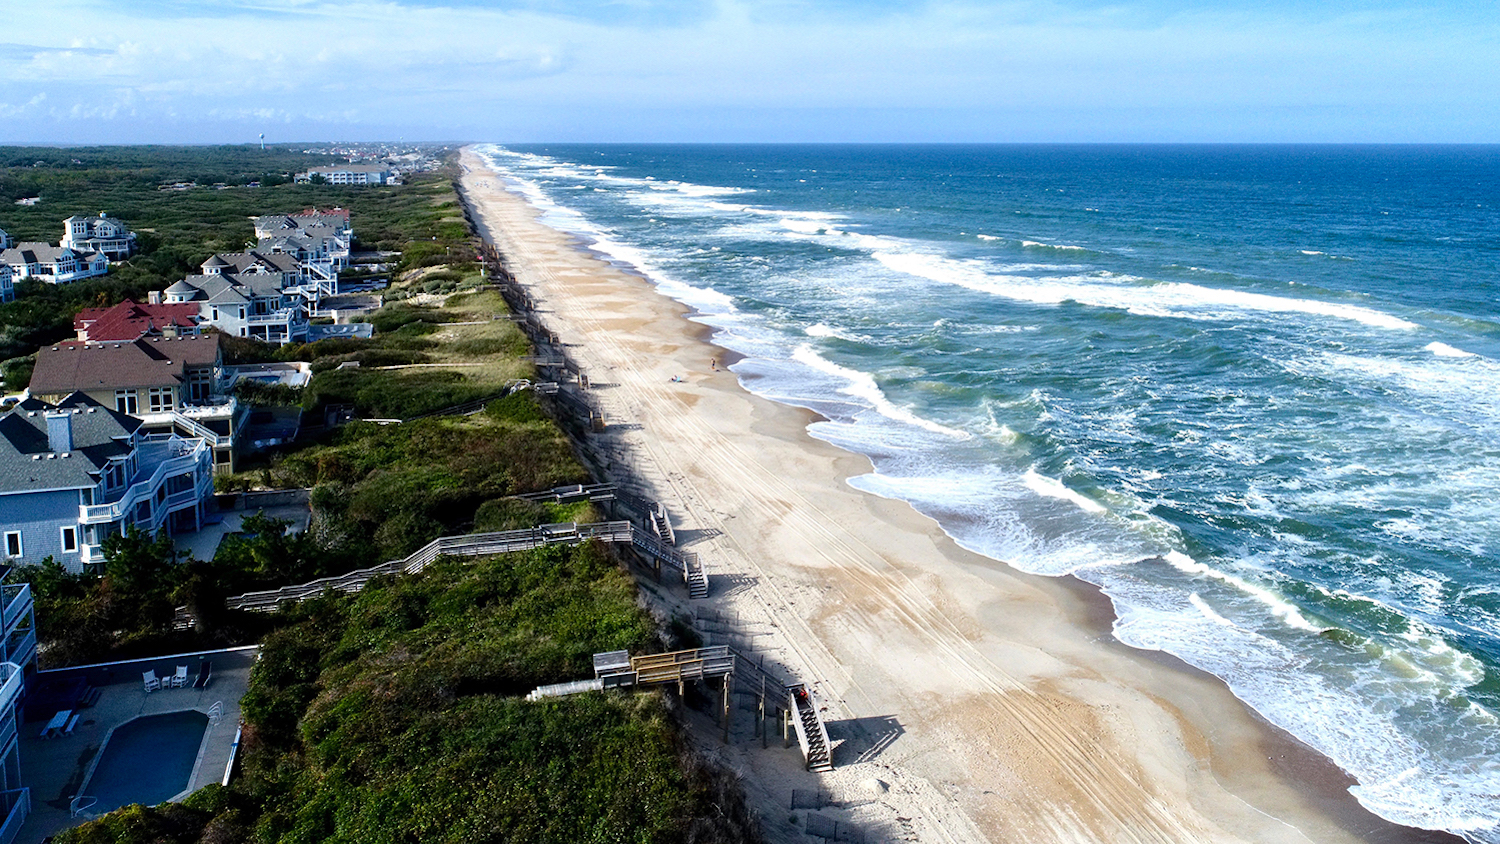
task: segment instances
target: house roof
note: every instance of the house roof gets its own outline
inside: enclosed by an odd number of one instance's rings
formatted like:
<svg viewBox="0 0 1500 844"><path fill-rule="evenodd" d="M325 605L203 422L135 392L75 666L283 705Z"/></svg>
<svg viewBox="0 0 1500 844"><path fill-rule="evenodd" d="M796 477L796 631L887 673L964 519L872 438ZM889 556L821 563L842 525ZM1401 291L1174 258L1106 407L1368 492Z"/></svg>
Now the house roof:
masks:
<svg viewBox="0 0 1500 844"><path fill-rule="evenodd" d="M213 303L233 302L242 303L257 298L278 298L283 295L282 280L278 274L254 273L223 273L215 275L204 275L188 276L168 290L176 296L179 283L200 292L200 298Z"/></svg>
<svg viewBox="0 0 1500 844"><path fill-rule="evenodd" d="M37 242L21 242L0 254L0 262L8 264L52 264L62 258L71 256L86 260L98 254L91 252L81 252L72 248Z"/></svg>
<svg viewBox="0 0 1500 844"><path fill-rule="evenodd" d="M30 387L32 395L64 395L77 391L90 391L159 386L174 386L183 381L187 367L211 365L219 359L219 336L215 335L168 338L142 338L127 342L85 343L74 341L39 349Z"/></svg>
<svg viewBox="0 0 1500 844"><path fill-rule="evenodd" d="M74 319L74 328L93 342L133 340L146 334L158 333L166 327L192 328L197 326L198 306L188 303L164 304L140 304L128 299L112 307L83 309Z"/></svg>
<svg viewBox="0 0 1500 844"><path fill-rule="evenodd" d="M0 417L0 493L53 489L89 488L97 485L100 471L112 459L126 456L132 448L129 439L142 424L140 420L105 407L81 393L73 393L55 405L35 399L28 399ZM68 410L73 449L64 455L50 451L46 413L53 410Z"/></svg>
<svg viewBox="0 0 1500 844"><path fill-rule="evenodd" d="M186 296L191 299L201 292L197 287L189 283L185 280L179 280L165 290L164 293L171 295L179 295Z"/></svg>
<svg viewBox="0 0 1500 844"><path fill-rule="evenodd" d="M276 272L294 274L300 273L300 265L294 258L283 253L272 252L253 251L234 253L218 253L203 264L203 268L217 267L235 273L244 273L253 269L258 269L263 272Z"/></svg>

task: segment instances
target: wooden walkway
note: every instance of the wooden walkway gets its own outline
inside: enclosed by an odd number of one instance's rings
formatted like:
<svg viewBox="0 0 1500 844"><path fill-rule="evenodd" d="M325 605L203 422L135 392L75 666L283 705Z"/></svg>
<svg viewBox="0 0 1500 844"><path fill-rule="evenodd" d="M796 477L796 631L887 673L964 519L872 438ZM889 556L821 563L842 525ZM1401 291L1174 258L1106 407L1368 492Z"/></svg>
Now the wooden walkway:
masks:
<svg viewBox="0 0 1500 844"><path fill-rule="evenodd" d="M323 594L327 590L345 593L357 592L377 576L419 573L441 556L484 556L528 550L554 544L574 545L593 539L611 543L626 543L658 565L663 564L681 573L692 597L696 585L703 598L707 596L707 579L697 555L664 545L626 520L596 523L567 523L543 525L528 529L445 537L436 540L404 559L390 561L344 574L271 590L250 592L228 598L225 605L232 609L272 612L284 601L300 601Z"/></svg>

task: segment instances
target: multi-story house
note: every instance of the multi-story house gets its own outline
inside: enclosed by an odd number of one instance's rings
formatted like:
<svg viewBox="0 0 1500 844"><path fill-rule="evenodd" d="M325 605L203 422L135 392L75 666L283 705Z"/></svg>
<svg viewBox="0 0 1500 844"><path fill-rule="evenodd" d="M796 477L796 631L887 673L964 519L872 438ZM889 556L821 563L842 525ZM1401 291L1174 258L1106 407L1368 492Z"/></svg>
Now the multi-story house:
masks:
<svg viewBox="0 0 1500 844"><path fill-rule="evenodd" d="M13 279L14 273L12 269L8 264L0 263L0 303L12 301L15 297Z"/></svg>
<svg viewBox="0 0 1500 844"><path fill-rule="evenodd" d="M252 250L238 253L217 253L201 264L202 275L232 274L241 276L253 274L274 275L279 277L284 288L294 287L303 280L303 269L294 256L282 253Z"/></svg>
<svg viewBox="0 0 1500 844"><path fill-rule="evenodd" d="M336 271L325 278L309 270L297 256L288 252L257 249L245 252L215 254L201 265L203 275L221 275L230 274L242 278L248 275L260 275L279 276L282 290L288 297L299 297L306 313L310 315L319 310L322 298L336 293Z"/></svg>
<svg viewBox="0 0 1500 844"><path fill-rule="evenodd" d="M49 556L75 574L103 562L102 546L106 538L134 528L148 534L196 531L200 528L213 490L212 447L202 439L172 433L148 433L142 420L104 406L83 393L74 393L54 405L34 398L23 401L0 417L0 551L11 564L35 564Z"/></svg>
<svg viewBox="0 0 1500 844"><path fill-rule="evenodd" d="M216 327L223 333L238 337L247 337L278 344L306 341L308 331L308 311L302 296L284 288L280 273L221 273L191 276L175 283L164 291L164 301L169 304L191 303L198 308L200 324Z"/></svg>
<svg viewBox="0 0 1500 844"><path fill-rule="evenodd" d="M200 439L209 445L215 472L233 471L237 438L244 425L249 410L224 393L223 361L218 334L169 337L142 337L130 342L66 342L39 349L28 393L37 399L56 402L78 391L98 403L142 420L149 433L173 433Z"/></svg>
<svg viewBox="0 0 1500 844"><path fill-rule="evenodd" d="M74 216L64 221L65 232L61 242L62 246L82 252L98 252L113 260L122 260L134 252L136 245L136 235L117 219L107 217L102 211L97 218Z"/></svg>
<svg viewBox="0 0 1500 844"><path fill-rule="evenodd" d="M348 210L335 208L325 212L311 209L288 215L272 215L256 218L254 225L258 241L257 252L291 255L303 268L303 285L319 296L335 294L338 273L349 266L353 234Z"/></svg>
<svg viewBox="0 0 1500 844"><path fill-rule="evenodd" d="M25 278L35 278L41 281L58 284L104 275L108 272L109 260L103 253L92 251L82 251L66 246L54 246L46 243L22 242L0 252L0 261L11 268L14 280Z"/></svg>
<svg viewBox="0 0 1500 844"><path fill-rule="evenodd" d="M153 290L146 305L127 299L110 308L85 308L73 319L77 340L92 342L111 342L132 341L144 337L148 338L190 336L200 334L198 308L191 304L165 304L159 301L161 295Z"/></svg>
<svg viewBox="0 0 1500 844"><path fill-rule="evenodd" d="M295 174L294 179L296 183L308 183L313 181L315 177L321 177L325 183L335 185L362 185L395 183L395 174L390 165L385 163L376 164L342 164L312 167L307 171Z"/></svg>
<svg viewBox="0 0 1500 844"><path fill-rule="evenodd" d="M7 249L13 245L11 238L4 230L0 230L0 250Z"/></svg>

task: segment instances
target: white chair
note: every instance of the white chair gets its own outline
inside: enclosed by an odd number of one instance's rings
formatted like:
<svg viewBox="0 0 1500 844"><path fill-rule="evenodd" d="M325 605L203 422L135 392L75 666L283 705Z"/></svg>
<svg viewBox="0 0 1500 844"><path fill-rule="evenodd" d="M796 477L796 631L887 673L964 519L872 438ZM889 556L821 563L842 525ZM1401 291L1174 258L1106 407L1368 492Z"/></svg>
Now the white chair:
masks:
<svg viewBox="0 0 1500 844"><path fill-rule="evenodd" d="M176 667L176 672L170 679L171 688L180 688L185 686L187 682L188 666L184 665L180 665Z"/></svg>
<svg viewBox="0 0 1500 844"><path fill-rule="evenodd" d="M154 670L143 671L144 690L148 694L153 691L160 689L162 687L161 680L156 677Z"/></svg>

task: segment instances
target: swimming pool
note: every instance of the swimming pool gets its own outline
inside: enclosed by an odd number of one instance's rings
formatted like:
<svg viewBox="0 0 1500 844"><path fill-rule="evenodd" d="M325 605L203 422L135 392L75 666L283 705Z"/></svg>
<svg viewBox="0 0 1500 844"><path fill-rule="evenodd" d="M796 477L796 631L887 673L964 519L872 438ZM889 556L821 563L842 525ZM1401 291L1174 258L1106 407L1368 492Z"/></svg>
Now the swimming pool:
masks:
<svg viewBox="0 0 1500 844"><path fill-rule="evenodd" d="M153 805L168 800L188 789L209 720L205 713L189 710L135 718L115 728L105 742L93 771L86 782L82 794L96 797L98 801L90 810L98 814L135 803Z"/></svg>

